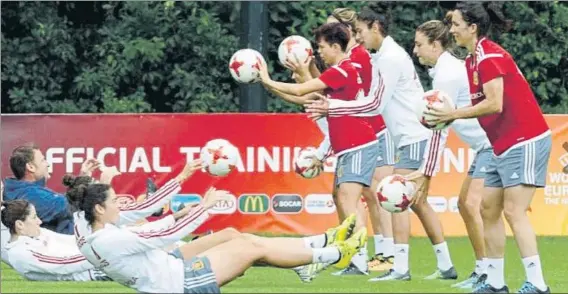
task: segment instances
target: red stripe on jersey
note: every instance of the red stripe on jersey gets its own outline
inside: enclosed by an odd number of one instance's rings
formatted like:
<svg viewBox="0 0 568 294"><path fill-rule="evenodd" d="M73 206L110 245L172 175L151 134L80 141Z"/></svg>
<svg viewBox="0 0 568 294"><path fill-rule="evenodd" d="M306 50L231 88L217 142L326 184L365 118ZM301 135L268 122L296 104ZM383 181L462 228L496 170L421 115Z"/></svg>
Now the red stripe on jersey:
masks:
<svg viewBox="0 0 568 294"><path fill-rule="evenodd" d="M438 155L440 145L441 131L434 131L432 137L430 141L429 152L429 154L427 158L425 171L425 175L430 176L434 173Z"/></svg>
<svg viewBox="0 0 568 294"><path fill-rule="evenodd" d="M155 195L154 195L149 199L141 203L134 203L127 205L120 210L122 211L126 211L141 210L149 207L162 200L166 197L171 195L173 192L180 185L174 180L170 180L169 182L157 191Z"/></svg>
<svg viewBox="0 0 568 294"><path fill-rule="evenodd" d="M186 218L180 222L177 223L173 226L167 229L154 232L143 232L135 233L139 236L146 239L151 238L164 236L173 234L180 230L194 221L205 213L205 209L202 205L198 205L195 209L195 212L191 216Z"/></svg>
<svg viewBox="0 0 568 294"><path fill-rule="evenodd" d="M49 256L33 251L30 250L35 258L36 258L40 261L45 263L58 264L69 264L81 262L87 259L84 256L80 255L76 255L67 257L63 257Z"/></svg>

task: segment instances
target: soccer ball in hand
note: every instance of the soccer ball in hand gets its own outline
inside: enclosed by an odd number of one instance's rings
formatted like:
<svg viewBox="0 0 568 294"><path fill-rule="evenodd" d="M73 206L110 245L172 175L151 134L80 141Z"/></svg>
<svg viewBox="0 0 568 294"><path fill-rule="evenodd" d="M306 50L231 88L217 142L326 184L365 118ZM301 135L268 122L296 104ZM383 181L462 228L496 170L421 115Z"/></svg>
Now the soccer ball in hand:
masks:
<svg viewBox="0 0 568 294"><path fill-rule="evenodd" d="M387 211L394 213L405 211L409 207L415 188L414 184L411 182L406 180L403 176L394 174L386 177L380 182L377 191L377 197L380 204Z"/></svg>
<svg viewBox="0 0 568 294"><path fill-rule="evenodd" d="M439 90L432 90L425 92L423 97L419 104L416 108L416 114L419 120L422 125L429 129L436 130L440 130L445 128L449 126L452 122L441 123L434 125L428 123L427 120L431 117L424 112L428 110L428 106L435 108L442 108L446 104L455 109L455 106L451 98L449 95Z"/></svg>
<svg viewBox="0 0 568 294"><path fill-rule="evenodd" d="M301 176L309 179L317 177L321 172L323 168L317 167L309 168L313 162L312 156L315 156L317 150L311 146L307 148L303 149L299 152L298 156L295 160L294 164L295 168L295 172Z"/></svg>
<svg viewBox="0 0 568 294"><path fill-rule="evenodd" d="M244 83L255 83L260 81L260 77L259 73L260 69L260 64L266 64L266 63L263 57L258 51L251 49L241 49L234 53L230 60L229 65L229 69L232 76L237 82Z"/></svg>
<svg viewBox="0 0 568 294"><path fill-rule="evenodd" d="M313 50L310 42L305 38L301 36L296 35L292 35L284 39L279 46L278 50L278 54L279 60L282 65L285 65L287 59L293 60L300 64L306 64L313 55Z"/></svg>
<svg viewBox="0 0 568 294"><path fill-rule="evenodd" d="M228 141L224 139L215 139L206 143L206 145L201 149L200 158L203 162L205 171L214 176L226 176L236 167L239 157L239 152L237 148Z"/></svg>

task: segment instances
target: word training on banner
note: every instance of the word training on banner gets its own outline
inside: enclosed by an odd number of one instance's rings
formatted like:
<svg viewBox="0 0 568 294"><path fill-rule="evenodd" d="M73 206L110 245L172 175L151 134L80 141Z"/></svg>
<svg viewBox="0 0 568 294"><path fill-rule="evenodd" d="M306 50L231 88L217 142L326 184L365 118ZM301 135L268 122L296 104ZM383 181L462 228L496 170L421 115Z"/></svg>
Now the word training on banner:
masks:
<svg viewBox="0 0 568 294"><path fill-rule="evenodd" d="M151 178L159 187L179 173L185 163L198 157L202 148L208 140L223 138L235 145L241 153L235 171L225 177L213 177L198 171L164 209L169 213L178 211L188 205L199 203L210 186L231 192L230 198L220 202L209 210L211 218L197 233L220 229L231 226L245 232L261 232L293 234L317 234L338 222L336 207L331 194L336 160L333 156L324 163L324 173L313 179L302 178L294 172L294 161L302 148L318 146L323 137L316 124L302 114L177 114L119 115L106 114L100 115L1 115L2 177L11 176L8 159L11 150L22 144L32 142L40 147L50 165L51 178L48 182L49 187L60 192L65 191L60 179L67 173L77 173L86 158L96 158L106 167L115 166L122 174L112 182L123 203L135 202L138 196L146 193L146 179ZM568 235L568 115L552 115L546 117L553 134L553 144L545 188L537 190L529 215L539 235ZM465 236L466 230L458 211L457 196L475 153L450 132L446 149L443 151L438 173L432 180L428 202L438 214L443 224L445 233L451 236ZM426 235L415 214L412 214L412 235Z"/></svg>

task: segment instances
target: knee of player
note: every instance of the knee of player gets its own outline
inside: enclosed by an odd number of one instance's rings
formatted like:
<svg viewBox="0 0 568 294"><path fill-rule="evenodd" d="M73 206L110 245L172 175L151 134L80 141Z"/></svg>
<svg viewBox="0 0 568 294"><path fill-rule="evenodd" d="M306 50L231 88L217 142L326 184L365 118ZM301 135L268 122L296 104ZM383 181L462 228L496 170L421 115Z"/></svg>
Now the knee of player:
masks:
<svg viewBox="0 0 568 294"><path fill-rule="evenodd" d="M526 216L526 210L519 206L509 202L510 203L505 203L503 211L503 213L509 224L515 223L519 218Z"/></svg>
<svg viewBox="0 0 568 294"><path fill-rule="evenodd" d="M232 227L230 227L223 229L221 232L230 236L234 238L235 238L239 237L242 233L240 232L236 229Z"/></svg>

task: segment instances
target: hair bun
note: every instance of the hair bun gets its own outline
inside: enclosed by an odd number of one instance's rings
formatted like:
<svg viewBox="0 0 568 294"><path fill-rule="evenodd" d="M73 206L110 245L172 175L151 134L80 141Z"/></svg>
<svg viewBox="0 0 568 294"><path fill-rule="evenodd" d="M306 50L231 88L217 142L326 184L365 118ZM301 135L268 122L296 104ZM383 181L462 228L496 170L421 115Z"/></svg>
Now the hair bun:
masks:
<svg viewBox="0 0 568 294"><path fill-rule="evenodd" d="M65 174L63 177L62 183L67 187L72 187L74 186L76 181L76 177L70 174Z"/></svg>

